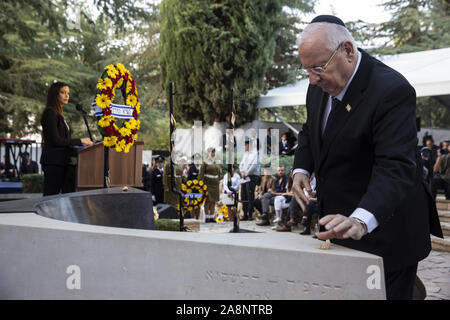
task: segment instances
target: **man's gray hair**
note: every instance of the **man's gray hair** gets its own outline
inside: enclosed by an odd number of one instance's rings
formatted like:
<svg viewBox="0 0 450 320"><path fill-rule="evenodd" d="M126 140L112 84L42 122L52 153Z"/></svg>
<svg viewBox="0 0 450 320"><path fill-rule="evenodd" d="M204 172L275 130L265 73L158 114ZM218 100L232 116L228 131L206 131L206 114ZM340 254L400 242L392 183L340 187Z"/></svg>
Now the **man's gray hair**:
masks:
<svg viewBox="0 0 450 320"><path fill-rule="evenodd" d="M339 44L346 40L351 41L355 49L357 48L356 42L351 34L348 29L340 25L332 23L324 22L315 22L307 25L303 31L297 39L297 47L304 41L314 37L316 32L320 30L325 30L328 37L327 46L330 51L335 51Z"/></svg>

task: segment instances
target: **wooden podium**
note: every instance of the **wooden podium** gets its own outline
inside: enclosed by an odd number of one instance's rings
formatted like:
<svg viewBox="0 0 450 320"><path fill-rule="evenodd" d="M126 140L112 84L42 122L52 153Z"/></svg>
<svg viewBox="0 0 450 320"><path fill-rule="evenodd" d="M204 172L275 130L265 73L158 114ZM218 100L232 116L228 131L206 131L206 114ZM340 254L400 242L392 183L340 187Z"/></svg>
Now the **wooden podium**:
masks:
<svg viewBox="0 0 450 320"><path fill-rule="evenodd" d="M116 152L114 148L108 148L108 163L109 169L110 187L125 186L138 187L142 187L142 163L143 147L144 143L141 141L137 141L130 149L129 153L120 152ZM98 143L89 147L82 149L78 152L77 185L78 190L98 188L104 188L104 182L105 148L103 143Z"/></svg>

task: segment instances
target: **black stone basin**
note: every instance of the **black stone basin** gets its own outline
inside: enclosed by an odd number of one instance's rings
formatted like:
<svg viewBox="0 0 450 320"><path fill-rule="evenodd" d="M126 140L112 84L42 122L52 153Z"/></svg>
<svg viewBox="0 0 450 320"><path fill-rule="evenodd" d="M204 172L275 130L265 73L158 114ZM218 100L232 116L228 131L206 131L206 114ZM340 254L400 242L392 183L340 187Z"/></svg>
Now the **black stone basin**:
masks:
<svg viewBox="0 0 450 320"><path fill-rule="evenodd" d="M25 212L32 212L45 217L70 222L111 227L154 230L154 219L151 193L130 187L127 191L122 191L121 187L116 188L108 188L43 197L38 198L4 202L0 204L0 214L6 213Z"/></svg>

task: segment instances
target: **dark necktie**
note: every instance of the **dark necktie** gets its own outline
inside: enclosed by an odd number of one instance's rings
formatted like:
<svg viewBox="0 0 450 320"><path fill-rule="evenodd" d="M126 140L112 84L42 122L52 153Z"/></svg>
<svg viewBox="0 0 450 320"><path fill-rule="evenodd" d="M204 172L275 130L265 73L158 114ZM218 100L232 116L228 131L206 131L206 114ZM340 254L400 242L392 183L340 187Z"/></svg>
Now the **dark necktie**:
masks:
<svg viewBox="0 0 450 320"><path fill-rule="evenodd" d="M323 134L324 136L326 132L330 126L331 121L332 122L338 108L337 107L340 101L340 100L334 97L332 97L331 106L331 110L328 116L324 131L323 130Z"/></svg>

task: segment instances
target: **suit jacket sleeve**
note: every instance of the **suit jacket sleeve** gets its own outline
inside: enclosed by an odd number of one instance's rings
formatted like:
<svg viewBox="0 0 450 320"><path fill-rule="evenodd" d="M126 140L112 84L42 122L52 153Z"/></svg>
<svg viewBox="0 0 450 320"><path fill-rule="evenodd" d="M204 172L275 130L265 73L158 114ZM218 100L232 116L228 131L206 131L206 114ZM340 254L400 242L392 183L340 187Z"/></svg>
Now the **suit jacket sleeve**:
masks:
<svg viewBox="0 0 450 320"><path fill-rule="evenodd" d="M387 222L394 211L404 200L416 183L418 170L416 163L416 151L417 138L415 112L416 95L413 88L409 84L405 83L391 90L380 103L373 117L372 124L374 159L374 164L367 190L360 202L359 207L366 209L375 216L380 225Z"/></svg>
<svg viewBox="0 0 450 320"><path fill-rule="evenodd" d="M81 145L81 139L71 139L69 134L67 138L63 136L62 137L57 127L58 119L58 115L53 109L47 108L44 112L42 116L42 123L44 139L44 143L48 144L49 146L56 147L67 147L72 146Z"/></svg>

